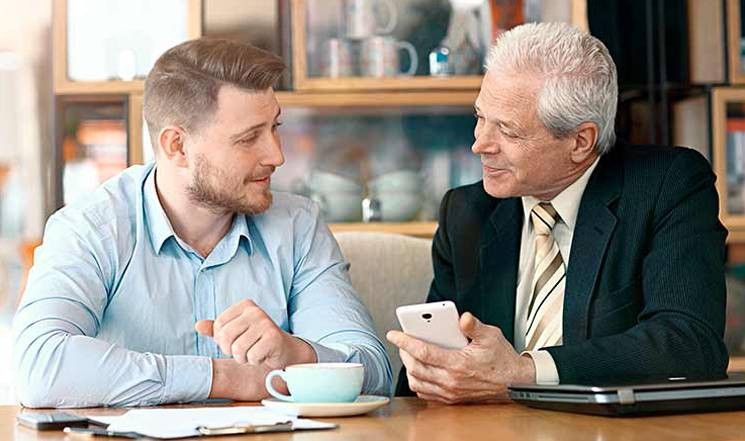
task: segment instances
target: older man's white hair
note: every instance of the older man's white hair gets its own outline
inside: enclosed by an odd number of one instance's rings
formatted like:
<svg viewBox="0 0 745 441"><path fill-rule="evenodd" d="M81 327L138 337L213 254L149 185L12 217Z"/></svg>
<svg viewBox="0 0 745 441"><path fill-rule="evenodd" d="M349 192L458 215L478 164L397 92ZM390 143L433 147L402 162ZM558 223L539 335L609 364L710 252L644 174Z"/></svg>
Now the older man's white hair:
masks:
<svg viewBox="0 0 745 441"><path fill-rule="evenodd" d="M599 130L596 148L601 155L607 153L615 143L614 121L616 113L618 89L616 67L606 47L600 40L566 23L529 23L514 28L498 36L487 57L486 69L508 74L527 75L536 75L544 81L537 100L537 111L539 119L554 136L561 137L572 133L582 122L595 122Z"/></svg>

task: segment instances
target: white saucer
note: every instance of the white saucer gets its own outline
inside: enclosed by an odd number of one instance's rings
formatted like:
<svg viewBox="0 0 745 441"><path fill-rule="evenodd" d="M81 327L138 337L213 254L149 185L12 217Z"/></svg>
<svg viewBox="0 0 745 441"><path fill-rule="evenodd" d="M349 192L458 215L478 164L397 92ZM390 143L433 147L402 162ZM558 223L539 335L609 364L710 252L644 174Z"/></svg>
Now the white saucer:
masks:
<svg viewBox="0 0 745 441"><path fill-rule="evenodd" d="M294 416L317 417L330 417L360 415L366 413L383 406L387 405L390 401L388 397L369 395L360 395L355 402L345 403L299 403L282 401L274 398L265 399L261 402L265 407L284 414Z"/></svg>

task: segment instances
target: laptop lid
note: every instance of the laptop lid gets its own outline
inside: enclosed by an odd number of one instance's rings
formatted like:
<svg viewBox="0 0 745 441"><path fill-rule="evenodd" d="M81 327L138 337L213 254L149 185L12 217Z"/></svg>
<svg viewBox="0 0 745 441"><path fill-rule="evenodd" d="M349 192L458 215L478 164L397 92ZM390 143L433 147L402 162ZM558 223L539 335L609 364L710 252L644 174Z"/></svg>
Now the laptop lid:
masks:
<svg viewBox="0 0 745 441"><path fill-rule="evenodd" d="M666 382L656 383L613 385L522 385L518 384L509 386L511 396L514 401L533 407L576 412L609 415L692 412L741 409L745 407L745 375L735 375L726 379L711 381L689 381L679 378L670 379Z"/></svg>

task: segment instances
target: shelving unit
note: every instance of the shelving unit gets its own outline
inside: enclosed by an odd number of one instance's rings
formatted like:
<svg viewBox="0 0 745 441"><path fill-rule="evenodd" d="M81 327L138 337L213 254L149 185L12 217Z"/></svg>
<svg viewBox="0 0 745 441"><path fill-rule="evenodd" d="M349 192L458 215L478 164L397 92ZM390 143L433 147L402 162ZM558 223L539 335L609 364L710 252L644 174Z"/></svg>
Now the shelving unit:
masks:
<svg viewBox="0 0 745 441"><path fill-rule="evenodd" d="M140 80L128 81L71 81L67 75L68 69L67 61L68 57L67 0L53 0L52 5L53 79L53 89L55 94L59 95L88 94L119 94L142 93L144 82ZM188 2L187 38L197 38L202 35L202 0L184 0Z"/></svg>
<svg viewBox="0 0 745 441"><path fill-rule="evenodd" d="M420 76L385 78L346 77L342 78L313 78L308 75L308 68L306 60L307 48L306 44L307 0L292 0L291 19L293 24L292 43L294 88L298 91L343 91L358 90L362 91L381 90L429 90L438 89L461 90L478 90L482 79L480 75L459 75L444 77ZM570 0L570 8L571 22L583 29L587 29L586 10L586 0Z"/></svg>
<svg viewBox="0 0 745 441"><path fill-rule="evenodd" d="M743 4L742 0L726 0L726 35L727 79L723 84L711 89L710 100L711 160L717 179L716 183L720 201L720 218L729 231L727 240L730 247L729 254L737 258L730 263L740 263L739 258L745 250L745 211L736 206L741 198L745 205L745 197L739 198L736 193L740 191L745 194L745 188L739 190L730 175L733 170L733 161L737 171L745 167L745 159L730 157L745 146L739 146L739 140L745 140L745 124L740 131L737 120L745 121L745 67L742 62L742 44L743 34L741 18ZM737 140L738 145L732 145Z"/></svg>
<svg viewBox="0 0 745 441"><path fill-rule="evenodd" d="M741 52L742 25L741 20L741 0L727 0L727 26L729 81L733 84L745 84L745 66L742 65Z"/></svg>
<svg viewBox="0 0 745 441"><path fill-rule="evenodd" d="M648 81L623 82L623 61L618 60L620 93L617 132L619 136L632 142L668 145L682 145L694 148L710 160L717 179L716 183L720 205L720 218L729 232L727 240L730 248L742 247L734 254L745 255L745 211L731 210L733 182L728 176L728 166L732 167L733 159L728 157L728 135L727 122L731 117L732 106L742 104L745 117L745 69L742 63L741 51L742 43L741 12L743 0L723 0L702 2L697 0L686 0L687 20L685 31L688 53L670 51L669 42L679 35L667 33L669 29L681 30L665 15L667 3L663 0L649 0L643 13L647 40L643 53L633 54L647 67L644 76ZM671 78L668 63L682 57L687 59L687 75L674 70L680 77ZM640 107L643 111L634 120L633 113Z"/></svg>
<svg viewBox="0 0 745 441"><path fill-rule="evenodd" d="M745 229L745 213L733 213L730 209L730 196L731 190L728 183L728 172L727 168L728 156L728 104L741 102L745 103L745 89L737 89L729 88L717 88L712 91L712 131L713 143L712 160L714 171L718 177L716 184L720 202L720 218L732 233ZM740 239L739 234L733 238Z"/></svg>
<svg viewBox="0 0 745 441"><path fill-rule="evenodd" d="M289 107L344 107L348 106L361 107L402 106L411 106L415 107L426 106L472 106L478 94L478 90L448 91L406 91L395 92L386 91L368 92L343 92L319 93L285 92L281 91L276 93L278 99L281 105Z"/></svg>
<svg viewBox="0 0 745 441"><path fill-rule="evenodd" d="M309 77L306 64L306 14L309 0L282 0L282 8L290 7L292 90L275 92L280 105L286 108L315 109L346 114L350 108L361 112L377 112L380 108L390 109L402 115L412 112L426 112L430 109L442 110L452 108L467 113L477 96L481 81L481 75L438 77L425 76L376 78L353 77L339 78ZM68 0L53 0L53 68L54 92L57 102L85 101L102 96L119 96L126 104L127 139L129 164L141 163L144 159L143 140L142 99L144 81L140 78L129 81L116 80L106 81L73 81L67 76L68 44ZM383 231L430 238L436 229L436 222L370 223L353 223L331 224L333 231ZM197 38L205 34L206 0L185 0L187 9L186 38ZM565 0L571 10L569 14L573 23L582 28L587 28L586 11L586 0Z"/></svg>

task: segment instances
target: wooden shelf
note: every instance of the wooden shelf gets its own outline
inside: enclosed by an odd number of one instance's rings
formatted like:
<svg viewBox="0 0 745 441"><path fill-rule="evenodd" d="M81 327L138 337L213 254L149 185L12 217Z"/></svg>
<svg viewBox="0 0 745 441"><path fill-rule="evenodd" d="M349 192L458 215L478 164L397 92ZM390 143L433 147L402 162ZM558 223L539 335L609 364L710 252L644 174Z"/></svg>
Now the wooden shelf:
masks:
<svg viewBox="0 0 745 441"><path fill-rule="evenodd" d="M295 82L296 89L306 91L343 91L358 90L362 91L377 90L425 90L448 89L475 90L479 89L482 79L481 74L471 76L453 76L443 77L421 76L379 78L354 77L338 78L325 78L321 77L307 78L297 78Z"/></svg>
<svg viewBox="0 0 745 441"><path fill-rule="evenodd" d="M53 8L52 17L52 31L53 43L52 54L53 60L52 73L54 94L59 95L82 95L105 94L142 94L144 84L143 80L127 81L74 81L69 79L67 75L67 0L55 0L51 3ZM202 35L202 0L188 0L188 13L186 26L188 39L197 38Z"/></svg>
<svg viewBox="0 0 745 441"><path fill-rule="evenodd" d="M717 177L715 185L719 196L720 218L722 222L729 231L728 242L743 242L745 229L745 214L730 213L727 208L729 204L727 184L727 127L728 113L727 108L729 103L745 103L745 88L727 87L714 87L711 93L712 166Z"/></svg>
<svg viewBox="0 0 745 441"><path fill-rule="evenodd" d="M456 89L475 90L480 87L482 76L476 75L440 77L426 76L400 76L379 78L365 77L344 77L340 78L318 77L310 77L308 68L307 49L307 0L291 0L290 14L292 25L292 72L294 89L300 91L314 91L339 92L381 90L419 90Z"/></svg>
<svg viewBox="0 0 745 441"><path fill-rule="evenodd" d="M337 223L328 225L333 233L354 231L371 232L381 232L392 233L425 238L432 238L437 228L437 222L403 222L399 223L387 222L377 222L373 223Z"/></svg>
<svg viewBox="0 0 745 441"><path fill-rule="evenodd" d="M730 229L726 241L729 244L745 244L745 231L733 229Z"/></svg>
<svg viewBox="0 0 745 441"><path fill-rule="evenodd" d="M740 9L741 7L740 0L727 0L727 23L728 55L729 79L732 84L745 84L745 72L742 65L741 58L741 34Z"/></svg>
<svg viewBox="0 0 745 441"><path fill-rule="evenodd" d="M406 91L366 93L361 92L331 93L277 92L277 97L281 105L287 107L340 107L345 106L370 107L393 106L472 106L478 94L477 90L470 91L447 91L425 92Z"/></svg>
<svg viewBox="0 0 745 441"><path fill-rule="evenodd" d="M735 356L730 358L730 360L728 368L728 372L745 372L745 356Z"/></svg>
<svg viewBox="0 0 745 441"><path fill-rule="evenodd" d="M395 76L382 78L360 77L344 77L340 78L312 77L309 74L307 54L308 50L307 44L308 22L307 10L308 6L308 0L290 0L290 14L292 25L292 68L294 89L300 91L321 91L332 92L357 90L361 91L380 90L436 90L440 89L461 90L469 90L473 91L480 88L482 75L457 75L446 77L424 76ZM569 7L569 13L571 22L582 30L589 30L587 19L587 0L570 0Z"/></svg>
<svg viewBox="0 0 745 441"><path fill-rule="evenodd" d="M353 106L357 107L406 106L472 106L478 94L478 90L462 91L410 91L395 91L366 93L362 92L318 93L283 91L276 92L277 99L283 107L342 107ZM55 85L55 94L60 95L109 95L132 94L141 95L143 91L144 81L136 81L66 82Z"/></svg>
<svg viewBox="0 0 745 441"><path fill-rule="evenodd" d="M67 80L55 83L54 90L56 95L89 95L112 94L142 94L144 87L144 80L126 81L71 81Z"/></svg>

